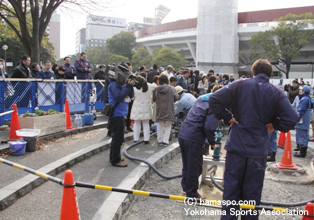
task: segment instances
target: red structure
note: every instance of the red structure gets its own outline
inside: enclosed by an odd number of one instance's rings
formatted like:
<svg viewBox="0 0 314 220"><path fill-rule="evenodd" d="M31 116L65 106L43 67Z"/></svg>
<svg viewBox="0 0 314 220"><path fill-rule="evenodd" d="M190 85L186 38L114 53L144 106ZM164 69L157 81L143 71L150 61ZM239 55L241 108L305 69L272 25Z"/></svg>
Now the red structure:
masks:
<svg viewBox="0 0 314 220"><path fill-rule="evenodd" d="M287 14L294 14L298 15L306 13L310 13L314 14L314 6L310 6L306 7L290 8L284 9L280 9L268 10L248 12L244 12L238 13L238 24L245 23L253 23L269 21L273 21ZM152 26L138 31L138 37L142 37L152 35L159 33L189 29L197 28L197 17L192 19L183 20Z"/></svg>

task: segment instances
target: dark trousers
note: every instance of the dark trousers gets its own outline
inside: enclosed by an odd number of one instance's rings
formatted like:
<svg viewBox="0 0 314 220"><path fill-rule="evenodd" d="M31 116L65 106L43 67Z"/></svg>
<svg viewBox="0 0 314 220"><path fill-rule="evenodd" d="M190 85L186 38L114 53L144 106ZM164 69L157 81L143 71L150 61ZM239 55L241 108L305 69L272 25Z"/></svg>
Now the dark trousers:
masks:
<svg viewBox="0 0 314 220"><path fill-rule="evenodd" d="M182 178L181 185L186 194L187 197L196 197L199 195L197 191L199 186L198 179L202 172L203 156L203 151L202 144L195 143L190 141L182 140L184 139L179 138L179 142L181 151L183 165L182 174Z"/></svg>
<svg viewBox="0 0 314 220"><path fill-rule="evenodd" d="M113 137L112 135L112 139L110 153L110 163L113 165L118 163L121 159L121 147L123 142L124 142L125 118L123 117L116 117L110 119Z"/></svg>
<svg viewBox="0 0 314 220"><path fill-rule="evenodd" d="M224 180L224 185L223 200L236 201L238 202L239 200L246 201L252 200L256 201L256 205L260 204L264 178L266 165L266 158L261 158L257 159L249 158L242 157L235 153L227 152L225 167ZM237 219L237 217L230 214L230 209L239 210L235 207L229 207L223 206L223 210L226 210L227 214L226 216L222 216L221 219ZM257 215L252 215L255 214L249 215L241 216L241 219L258 219L258 213L256 210Z"/></svg>
<svg viewBox="0 0 314 220"><path fill-rule="evenodd" d="M112 131L111 119L112 118L108 117L108 126L107 124L108 134L110 136L112 136L113 132Z"/></svg>
<svg viewBox="0 0 314 220"><path fill-rule="evenodd" d="M132 99L130 103L129 101L128 115L127 116L126 122L126 126L128 129L131 125L131 121L130 117L133 104L133 100Z"/></svg>

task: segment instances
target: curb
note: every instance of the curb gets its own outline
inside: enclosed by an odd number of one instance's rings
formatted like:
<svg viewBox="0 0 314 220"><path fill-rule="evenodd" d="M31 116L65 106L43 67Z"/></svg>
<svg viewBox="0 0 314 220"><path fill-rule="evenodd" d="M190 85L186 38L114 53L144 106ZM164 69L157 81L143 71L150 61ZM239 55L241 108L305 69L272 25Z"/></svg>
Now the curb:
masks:
<svg viewBox="0 0 314 220"><path fill-rule="evenodd" d="M94 125L90 126L86 126L82 128L76 129L78 130L73 130L61 132L56 133L39 137L38 140L51 140L60 138L69 136L75 134L82 133L82 132L94 130L102 128L106 128L108 124L108 122L103 122L105 123L101 123ZM3 144L3 146L0 146L0 153L3 153L9 150L9 144Z"/></svg>
<svg viewBox="0 0 314 220"><path fill-rule="evenodd" d="M99 209L95 214L92 220L115 220L122 219L122 217L127 211L130 207L135 197L134 195L115 192L112 192ZM147 165L143 166L140 163L118 186L119 188L138 189L142 188L145 183L154 172L150 169ZM153 155L146 160L153 164L157 169L162 167L163 164L168 162L181 152L177 141L168 147L161 150Z"/></svg>
<svg viewBox="0 0 314 220"><path fill-rule="evenodd" d="M78 151L66 156L43 167L37 170L38 171L54 176L82 161L110 148L111 138L107 140L94 145L90 146ZM0 211L5 209L14 203L20 198L30 192L37 187L46 181L39 177L32 174L28 174L28 175L0 189ZM133 133L125 134L125 141L132 140L133 138Z"/></svg>

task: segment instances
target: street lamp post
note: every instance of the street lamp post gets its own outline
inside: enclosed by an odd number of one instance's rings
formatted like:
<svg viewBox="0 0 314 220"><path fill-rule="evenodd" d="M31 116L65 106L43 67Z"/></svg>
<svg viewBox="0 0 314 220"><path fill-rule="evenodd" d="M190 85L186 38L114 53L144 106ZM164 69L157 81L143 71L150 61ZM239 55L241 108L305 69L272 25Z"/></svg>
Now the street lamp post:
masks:
<svg viewBox="0 0 314 220"><path fill-rule="evenodd" d="M9 47L7 45L3 45L2 48L4 51L4 55L5 59L4 57L5 61L4 67L5 73L7 71L6 68L6 52Z"/></svg>

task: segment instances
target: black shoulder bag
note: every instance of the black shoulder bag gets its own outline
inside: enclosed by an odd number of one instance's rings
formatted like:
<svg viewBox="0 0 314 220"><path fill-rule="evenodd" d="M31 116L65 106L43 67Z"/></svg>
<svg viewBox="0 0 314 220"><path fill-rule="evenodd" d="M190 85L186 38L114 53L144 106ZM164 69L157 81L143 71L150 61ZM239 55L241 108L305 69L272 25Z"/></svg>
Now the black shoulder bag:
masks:
<svg viewBox="0 0 314 220"><path fill-rule="evenodd" d="M116 108L119 104L119 102L118 102L114 105L116 106L112 106L108 103L106 104L103 110L103 114L109 117L112 117Z"/></svg>

